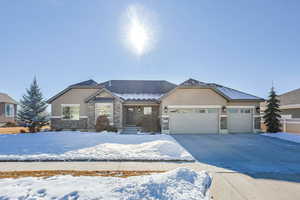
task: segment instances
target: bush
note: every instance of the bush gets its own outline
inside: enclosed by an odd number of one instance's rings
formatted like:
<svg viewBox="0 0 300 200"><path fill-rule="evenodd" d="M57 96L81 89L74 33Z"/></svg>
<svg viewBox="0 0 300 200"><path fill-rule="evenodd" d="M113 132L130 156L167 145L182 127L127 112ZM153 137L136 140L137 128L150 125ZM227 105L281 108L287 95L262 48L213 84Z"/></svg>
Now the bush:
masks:
<svg viewBox="0 0 300 200"><path fill-rule="evenodd" d="M26 133L26 130L22 129L21 128L20 133Z"/></svg>
<svg viewBox="0 0 300 200"><path fill-rule="evenodd" d="M103 131L108 130L110 126L109 123L109 119L106 117L108 116L102 115L98 117L96 123L96 132L100 132Z"/></svg>
<svg viewBox="0 0 300 200"><path fill-rule="evenodd" d="M8 122L2 127L17 127L16 123L12 122Z"/></svg>
<svg viewBox="0 0 300 200"><path fill-rule="evenodd" d="M110 126L107 128L108 133L109 132L118 132L118 129L116 127Z"/></svg>

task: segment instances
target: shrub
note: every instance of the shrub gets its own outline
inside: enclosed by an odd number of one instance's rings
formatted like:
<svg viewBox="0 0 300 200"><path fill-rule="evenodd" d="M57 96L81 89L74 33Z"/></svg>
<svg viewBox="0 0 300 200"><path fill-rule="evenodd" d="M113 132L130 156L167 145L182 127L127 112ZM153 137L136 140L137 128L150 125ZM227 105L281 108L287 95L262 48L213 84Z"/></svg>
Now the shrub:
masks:
<svg viewBox="0 0 300 200"><path fill-rule="evenodd" d="M109 126L107 129L108 132L118 132L118 129L117 128L113 126Z"/></svg>
<svg viewBox="0 0 300 200"><path fill-rule="evenodd" d="M8 122L2 127L17 127L16 123L12 122Z"/></svg>
<svg viewBox="0 0 300 200"><path fill-rule="evenodd" d="M26 133L26 130L22 129L20 129L20 133Z"/></svg>
<svg viewBox="0 0 300 200"><path fill-rule="evenodd" d="M102 115L98 117L96 123L96 132L100 132L106 130L108 130L110 126L109 123L109 119L106 117L108 116Z"/></svg>

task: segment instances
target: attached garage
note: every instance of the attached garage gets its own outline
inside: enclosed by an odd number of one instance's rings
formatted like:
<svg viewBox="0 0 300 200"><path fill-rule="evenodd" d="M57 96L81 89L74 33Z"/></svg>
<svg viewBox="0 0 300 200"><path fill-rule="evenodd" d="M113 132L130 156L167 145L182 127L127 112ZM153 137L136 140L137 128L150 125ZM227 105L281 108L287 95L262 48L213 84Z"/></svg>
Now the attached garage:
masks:
<svg viewBox="0 0 300 200"><path fill-rule="evenodd" d="M252 113L252 109L250 108L229 108L227 109L228 117L228 132L231 133L248 133L253 132L253 126Z"/></svg>
<svg viewBox="0 0 300 200"><path fill-rule="evenodd" d="M217 108L194 108L190 107L192 108L171 108L169 111L169 123L170 133L175 134L189 134L198 133L196 134L203 133L218 133L219 131L219 109Z"/></svg>

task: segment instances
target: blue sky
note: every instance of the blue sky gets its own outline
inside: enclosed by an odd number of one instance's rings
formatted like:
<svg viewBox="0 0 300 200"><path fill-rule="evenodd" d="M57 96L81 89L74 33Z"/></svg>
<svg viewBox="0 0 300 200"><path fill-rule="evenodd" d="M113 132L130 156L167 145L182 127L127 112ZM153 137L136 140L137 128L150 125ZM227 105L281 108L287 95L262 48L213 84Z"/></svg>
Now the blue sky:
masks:
<svg viewBox="0 0 300 200"><path fill-rule="evenodd" d="M0 92L4 92L19 100L32 80L36 76L46 98L50 97L71 84L91 78L99 82L111 79L139 79L168 80L175 83L179 83L190 77L206 82L215 82L259 96L266 97L273 80L277 91L281 93L300 87L299 81L300 67L300 24L300 1L271 1L267 0L239 1L220 1L200 0L180 1L166 0L133 1L127 0L117 1L91 0L87 1L39 0L23 0L0 1ZM129 6L137 3L153 14L158 41L152 51L142 56L138 57L126 48L122 41L123 35L121 28L124 21L122 17Z"/></svg>

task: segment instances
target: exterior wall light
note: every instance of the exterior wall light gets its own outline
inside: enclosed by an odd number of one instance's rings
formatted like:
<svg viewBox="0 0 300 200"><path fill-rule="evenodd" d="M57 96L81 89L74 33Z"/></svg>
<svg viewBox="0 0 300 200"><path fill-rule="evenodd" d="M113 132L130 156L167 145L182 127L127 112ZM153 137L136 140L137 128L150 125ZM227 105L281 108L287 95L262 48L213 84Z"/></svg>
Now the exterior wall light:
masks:
<svg viewBox="0 0 300 200"><path fill-rule="evenodd" d="M258 113L259 115L260 111L260 106L256 106L256 113Z"/></svg>
<svg viewBox="0 0 300 200"><path fill-rule="evenodd" d="M226 110L226 106L222 106L222 113L226 113L227 109Z"/></svg>
<svg viewBox="0 0 300 200"><path fill-rule="evenodd" d="M167 113L168 111L168 107L166 105L164 108L164 113Z"/></svg>

